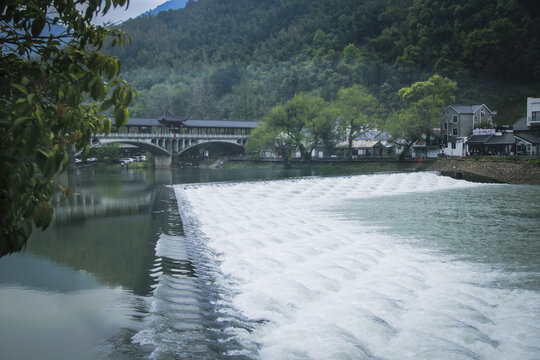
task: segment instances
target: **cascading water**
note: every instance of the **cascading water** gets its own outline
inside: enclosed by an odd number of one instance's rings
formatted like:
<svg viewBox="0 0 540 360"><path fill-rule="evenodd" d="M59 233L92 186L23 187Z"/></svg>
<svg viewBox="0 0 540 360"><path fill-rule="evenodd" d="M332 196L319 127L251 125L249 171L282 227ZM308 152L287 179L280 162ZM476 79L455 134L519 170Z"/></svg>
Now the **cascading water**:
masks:
<svg viewBox="0 0 540 360"><path fill-rule="evenodd" d="M233 342L239 346L224 346L222 355L269 359L537 359L540 355L540 289L509 285L518 274L486 262L470 260L456 252L448 252L433 239L432 229L447 226L442 217L433 216L455 196L472 191L479 193L500 185L475 184L429 173L413 173L324 178L305 178L277 181L183 185L175 187L188 243L195 244L208 265L205 271L217 296L209 301L219 314L214 320L214 330L226 334L220 342ZM394 201L409 201L443 193L442 203L423 202L424 212L408 210L398 213L376 206L379 200L388 208ZM414 235L399 228L389 230L390 224L414 223L419 216L431 221L422 225L428 230ZM441 233L453 233L457 237L467 237L477 220L472 216ZM172 277L159 282L154 296L156 309L163 300L161 287L184 290L185 284L176 284ZM176 245L168 238L158 242L157 255L180 261L171 251ZM471 208L471 204L465 204L455 212L482 212L482 208ZM532 272L525 275L533 278L538 275ZM538 236L537 228L529 236ZM207 301L199 298L199 304Z"/></svg>

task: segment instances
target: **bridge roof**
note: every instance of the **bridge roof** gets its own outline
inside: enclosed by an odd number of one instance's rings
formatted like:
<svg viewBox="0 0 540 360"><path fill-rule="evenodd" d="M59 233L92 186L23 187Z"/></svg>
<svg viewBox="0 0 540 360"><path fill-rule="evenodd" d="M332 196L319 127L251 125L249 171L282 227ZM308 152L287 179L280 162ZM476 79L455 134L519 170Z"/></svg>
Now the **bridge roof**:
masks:
<svg viewBox="0 0 540 360"><path fill-rule="evenodd" d="M143 117L130 117L128 122L127 125L136 126L162 126L162 125L158 120L157 118ZM114 117L113 120L114 122Z"/></svg>
<svg viewBox="0 0 540 360"><path fill-rule="evenodd" d="M227 128L249 128L251 129L257 127L257 122L253 121L247 121L225 120L193 120L184 120L183 125L187 127L194 127Z"/></svg>
<svg viewBox="0 0 540 360"><path fill-rule="evenodd" d="M196 120L192 119L186 120L179 120L165 119L167 122L172 123L176 122L186 127L209 128L235 128L252 129L257 126L257 122L253 121L220 120ZM131 126L164 126L163 117L158 118L150 117L131 117L126 125Z"/></svg>

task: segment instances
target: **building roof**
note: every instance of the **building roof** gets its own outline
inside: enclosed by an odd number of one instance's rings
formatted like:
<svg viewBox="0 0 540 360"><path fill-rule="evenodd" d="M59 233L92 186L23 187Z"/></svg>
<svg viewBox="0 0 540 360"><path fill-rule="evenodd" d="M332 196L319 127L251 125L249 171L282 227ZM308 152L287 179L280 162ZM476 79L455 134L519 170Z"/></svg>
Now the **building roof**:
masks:
<svg viewBox="0 0 540 360"><path fill-rule="evenodd" d="M355 140L387 140L391 137L389 133L388 132L376 129L372 129L365 132L356 138Z"/></svg>
<svg viewBox="0 0 540 360"><path fill-rule="evenodd" d="M473 135L467 140L467 144L479 144L500 145L509 145L515 143L515 138L513 134L505 133L501 135Z"/></svg>
<svg viewBox="0 0 540 360"><path fill-rule="evenodd" d="M487 110L491 112L491 111L487 106L483 104L477 105L462 105L457 104L453 105L449 105L459 114L473 114L480 108L484 106L485 106Z"/></svg>
<svg viewBox="0 0 540 360"><path fill-rule="evenodd" d="M496 145L502 145L515 144L515 136L512 134L507 133L503 133L501 136L493 135L485 142L485 144Z"/></svg>
<svg viewBox="0 0 540 360"><path fill-rule="evenodd" d="M513 124L513 130L516 131L527 131L531 129L530 126L528 126L526 117L523 117Z"/></svg>
<svg viewBox="0 0 540 360"><path fill-rule="evenodd" d="M374 140L353 140L352 147L355 148L372 148L378 145L380 146L384 146L380 141ZM348 142L342 142L337 145L338 148L347 148L348 146Z"/></svg>
<svg viewBox="0 0 540 360"><path fill-rule="evenodd" d="M531 134L515 134L515 137L530 143L534 145L540 144L540 138Z"/></svg>
<svg viewBox="0 0 540 360"><path fill-rule="evenodd" d="M472 135L466 142L466 143L471 144L482 144L486 142L492 135Z"/></svg>

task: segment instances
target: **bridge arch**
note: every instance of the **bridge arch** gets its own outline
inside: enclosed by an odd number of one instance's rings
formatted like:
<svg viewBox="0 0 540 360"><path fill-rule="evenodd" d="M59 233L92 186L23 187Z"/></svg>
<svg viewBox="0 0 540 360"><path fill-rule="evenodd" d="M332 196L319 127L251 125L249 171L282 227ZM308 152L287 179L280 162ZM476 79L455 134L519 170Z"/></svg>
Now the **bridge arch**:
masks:
<svg viewBox="0 0 540 360"><path fill-rule="evenodd" d="M121 143L136 146L151 153L155 155L165 155L170 156L173 154L165 148L158 145L152 142L140 141L128 139L114 138L99 138L92 142L91 147L94 147L114 143Z"/></svg>
<svg viewBox="0 0 540 360"><path fill-rule="evenodd" d="M242 150L244 150L245 141L241 140L217 140L211 139L209 140L200 140L197 142L179 149L180 150L174 154L178 156L194 148L209 144L224 144L231 145L235 147L237 147Z"/></svg>

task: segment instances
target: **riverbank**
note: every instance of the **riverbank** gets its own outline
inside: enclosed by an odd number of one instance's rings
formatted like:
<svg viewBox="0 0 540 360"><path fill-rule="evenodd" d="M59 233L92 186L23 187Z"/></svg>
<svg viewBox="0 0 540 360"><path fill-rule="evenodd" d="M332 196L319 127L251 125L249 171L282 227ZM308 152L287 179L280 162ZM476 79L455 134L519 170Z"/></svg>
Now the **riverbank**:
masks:
<svg viewBox="0 0 540 360"><path fill-rule="evenodd" d="M529 184L540 185L540 164L536 161L532 161L497 158L489 158L475 158L463 159L451 158L428 160L419 162L411 161L314 161L309 164L301 163L293 163L294 166L308 166L315 169L328 169L332 168L347 173L361 173L407 171L437 171L449 176L471 180L489 181L514 184ZM243 162L226 162L224 167L231 168L279 168L283 165L278 162Z"/></svg>
<svg viewBox="0 0 540 360"><path fill-rule="evenodd" d="M421 165L417 170L425 170L438 171L444 174L460 178L461 177L465 178L470 174L494 180L494 181L512 184L529 184L540 185L540 164L533 162L530 163L522 160L510 161L505 161L498 158L491 159L487 158L473 159L441 159Z"/></svg>

